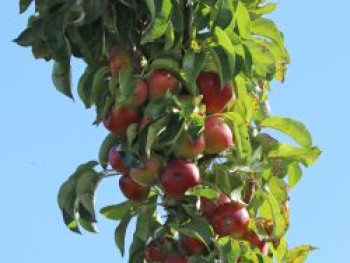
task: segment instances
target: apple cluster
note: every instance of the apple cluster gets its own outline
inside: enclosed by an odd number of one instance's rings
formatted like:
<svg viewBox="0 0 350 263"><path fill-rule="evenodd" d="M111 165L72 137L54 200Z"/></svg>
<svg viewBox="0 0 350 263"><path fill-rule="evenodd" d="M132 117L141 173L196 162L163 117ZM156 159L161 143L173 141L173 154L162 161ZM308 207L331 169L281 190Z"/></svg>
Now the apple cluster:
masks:
<svg viewBox="0 0 350 263"><path fill-rule="evenodd" d="M217 155L235 147L233 131L225 121L223 114L226 108L235 101L235 93L233 84L229 83L221 85L219 75L213 70L204 70L198 74L196 82L198 90L199 106L192 109L204 120L204 124L195 138L192 138L189 131L184 129L171 147L171 152L168 148L165 155L160 148L152 152L149 156L135 156L120 144L113 146L109 152L109 163L114 170L121 175L119 182L120 190L127 199L136 202L143 202L149 197L152 187L159 189L163 194L164 199L181 201L189 189L202 184L201 174L197 163L200 158ZM166 96L176 97L180 101L193 100L193 95L188 94L181 86L181 81L169 71L159 68L151 70L145 77L138 76L132 94L120 105L113 106L104 121L105 127L120 138L126 140L128 128L135 123L140 133L152 125L156 120L152 117L145 114L147 104ZM229 236L244 240L259 248L264 255L268 253L267 243L259 238L257 234L248 229L250 218L245 204L232 200L222 192L217 200L200 197L200 212L209 223L218 237ZM145 251L145 258L147 262L187 262L187 257L195 254L204 252L205 246L200 240L181 234L175 239L168 235L149 241ZM110 53L109 66L112 76L116 76L124 68L131 68L132 64L127 54L119 47L114 47ZM165 251L186 251L177 255L170 255Z"/></svg>

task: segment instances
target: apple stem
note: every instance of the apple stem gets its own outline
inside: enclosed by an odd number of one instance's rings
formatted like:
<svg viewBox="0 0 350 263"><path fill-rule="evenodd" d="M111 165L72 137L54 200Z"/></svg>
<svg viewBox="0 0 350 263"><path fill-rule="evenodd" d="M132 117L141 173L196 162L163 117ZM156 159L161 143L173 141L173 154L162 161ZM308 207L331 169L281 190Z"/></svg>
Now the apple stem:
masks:
<svg viewBox="0 0 350 263"><path fill-rule="evenodd" d="M120 173L118 173L111 169L112 170L107 170L100 173L102 179L106 178L120 175Z"/></svg>

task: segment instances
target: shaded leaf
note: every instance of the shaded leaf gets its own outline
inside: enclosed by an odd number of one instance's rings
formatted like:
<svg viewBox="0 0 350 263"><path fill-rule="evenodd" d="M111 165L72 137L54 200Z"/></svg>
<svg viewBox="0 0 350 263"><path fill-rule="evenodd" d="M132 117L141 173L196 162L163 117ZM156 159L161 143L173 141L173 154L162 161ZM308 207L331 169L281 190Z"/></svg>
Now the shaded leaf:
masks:
<svg viewBox="0 0 350 263"><path fill-rule="evenodd" d="M172 8L172 4L171 0L156 1L152 0L146 0L146 2L151 13L153 18L149 28L146 33L142 36L141 43L141 44L145 44L154 41L154 40L159 38L163 35L164 35L168 27L168 23L170 19L170 16Z"/></svg>
<svg viewBox="0 0 350 263"><path fill-rule="evenodd" d="M73 98L71 87L72 83L71 78L71 70L70 63L69 61L63 62L55 61L54 64L52 75L52 79L55 87L58 91L70 98Z"/></svg>
<svg viewBox="0 0 350 263"><path fill-rule="evenodd" d="M78 85L78 94L81 100L86 108L90 108L92 106L91 93L93 84L93 80L95 72L96 71L92 69L88 67L87 67L84 72L82 76L80 78Z"/></svg>
<svg viewBox="0 0 350 263"><path fill-rule="evenodd" d="M120 222L115 231L115 241L118 248L122 256L124 256L125 248L125 241L126 231L132 217L133 216L129 213L125 215L125 216Z"/></svg>
<svg viewBox="0 0 350 263"><path fill-rule="evenodd" d="M24 13L29 7L33 1L34 0L20 0L20 13Z"/></svg>

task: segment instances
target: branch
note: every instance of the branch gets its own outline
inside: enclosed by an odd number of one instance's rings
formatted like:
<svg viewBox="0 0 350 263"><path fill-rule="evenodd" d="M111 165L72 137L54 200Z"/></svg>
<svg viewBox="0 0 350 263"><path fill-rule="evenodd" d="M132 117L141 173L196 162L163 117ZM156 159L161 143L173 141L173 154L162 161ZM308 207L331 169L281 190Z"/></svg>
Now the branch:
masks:
<svg viewBox="0 0 350 263"><path fill-rule="evenodd" d="M183 50L187 50L190 46L191 41L191 37L192 19L192 9L191 5L190 0L182 0L183 9L184 17L183 39L182 43L183 49Z"/></svg>

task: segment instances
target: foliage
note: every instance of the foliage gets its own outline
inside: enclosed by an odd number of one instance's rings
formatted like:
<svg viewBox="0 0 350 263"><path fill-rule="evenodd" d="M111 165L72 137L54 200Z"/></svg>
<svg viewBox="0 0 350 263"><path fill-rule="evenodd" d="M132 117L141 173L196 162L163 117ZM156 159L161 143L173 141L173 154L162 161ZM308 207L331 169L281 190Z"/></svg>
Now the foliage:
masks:
<svg viewBox="0 0 350 263"><path fill-rule="evenodd" d="M101 209L102 215L117 222L115 241L121 253L125 252L125 235L131 218L136 218L136 227L129 251L129 262L143 262L145 248L150 241L167 235L175 242L179 233L199 240L206 246L203 252L189 256L189 262L289 262L303 262L308 254L315 247L305 246L288 249L285 236L289 226L289 191L300 181L302 174L301 166L311 166L320 154L320 150L313 145L310 133L302 123L293 119L269 115L268 98L271 81L283 82L290 59L284 44L284 37L274 22L265 17L278 6L261 0L100 0L69 1L65 0L20 0L20 13L24 13L34 3L36 12L29 18L27 27L14 41L21 46L30 47L35 58L53 61L53 82L56 90L73 99L71 76L71 57L82 59L86 64L86 70L80 78L77 93L87 109L95 107L96 115L94 124L98 125L109 117L114 107L129 107L138 80L148 80L157 69L166 70L180 82L180 89L157 98L149 98L134 110L144 118L149 118L149 123L142 127L137 123L129 125L125 135L109 134L102 144L97 162L93 161L79 166L69 179L60 187L58 201L65 223L70 230L80 233L80 227L91 232L96 232L96 217L94 209L94 195L99 182L104 178L119 174L108 168L108 153L114 145L123 150L123 159L131 169L142 168L143 158L160 155L166 163L174 158L174 147L183 133L188 133L193 142L199 138L205 129L205 116L210 115L201 101L203 97L198 87L197 80L199 73L206 71L217 71L222 87L229 85L235 95L223 112L213 114L222 117L232 132L235 145L217 154L199 154L190 160L199 168L202 184L189 189L183 197L171 197L166 194L158 178L151 186L148 198L141 202L129 200ZM243 238L231 236L220 237L214 233L210 223L199 208L202 198L217 200L222 193L246 207L250 216L249 229L269 244L270 252L264 255ZM115 72L110 69L115 47L123 50L125 56L130 58L130 65ZM290 145L279 141L265 132L266 128L277 130L290 136L298 145ZM169 255L186 254L181 245L172 243L166 250ZM167 215L165 221L160 219L159 206L163 207ZM192 99L180 99L184 94ZM97 171L98 163L102 169Z"/></svg>

